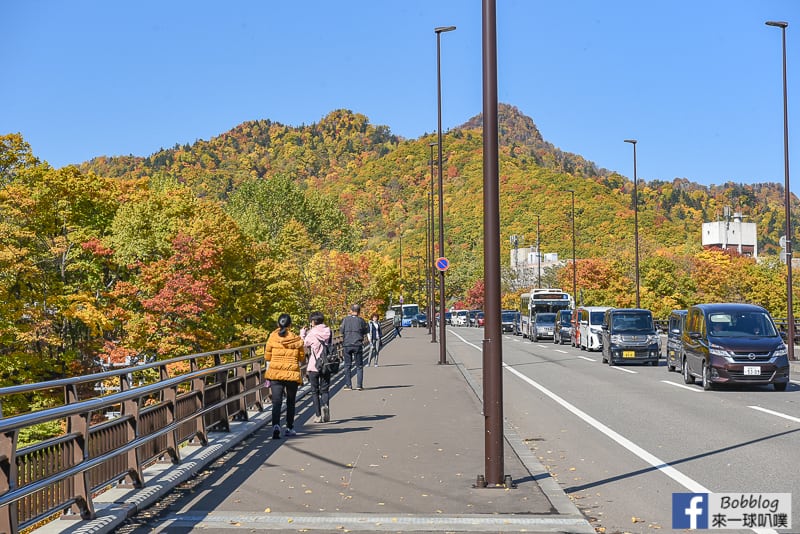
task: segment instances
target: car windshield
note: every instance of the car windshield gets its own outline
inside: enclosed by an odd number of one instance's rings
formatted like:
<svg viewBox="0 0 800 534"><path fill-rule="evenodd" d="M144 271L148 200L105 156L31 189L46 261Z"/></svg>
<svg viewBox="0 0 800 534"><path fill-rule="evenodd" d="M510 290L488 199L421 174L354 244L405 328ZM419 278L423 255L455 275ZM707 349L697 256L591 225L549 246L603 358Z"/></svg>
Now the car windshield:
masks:
<svg viewBox="0 0 800 534"><path fill-rule="evenodd" d="M615 332L652 332L654 329L651 315L646 313L619 313L612 316L612 327Z"/></svg>
<svg viewBox="0 0 800 534"><path fill-rule="evenodd" d="M569 325L571 321L571 313L568 313L562 312L560 317L561 321L562 324Z"/></svg>
<svg viewBox="0 0 800 534"><path fill-rule="evenodd" d="M755 311L756 312L722 313L717 313L709 315L709 334L715 337L774 337L778 335L767 313Z"/></svg>
<svg viewBox="0 0 800 534"><path fill-rule="evenodd" d="M501 322L514 322L515 318L515 313L513 312L502 312L501 315Z"/></svg>
<svg viewBox="0 0 800 534"><path fill-rule="evenodd" d="M555 322L555 313L538 313L535 320L537 324L546 324L553 325Z"/></svg>
<svg viewBox="0 0 800 534"><path fill-rule="evenodd" d="M590 313L590 323L593 324L598 325L602 323L604 318L604 312L600 311L595 311Z"/></svg>

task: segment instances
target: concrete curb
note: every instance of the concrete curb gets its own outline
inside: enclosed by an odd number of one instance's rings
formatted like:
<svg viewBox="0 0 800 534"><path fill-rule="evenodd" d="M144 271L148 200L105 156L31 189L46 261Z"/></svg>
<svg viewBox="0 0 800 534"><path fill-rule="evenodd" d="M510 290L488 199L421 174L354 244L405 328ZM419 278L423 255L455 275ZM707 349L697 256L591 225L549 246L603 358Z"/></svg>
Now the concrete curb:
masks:
<svg viewBox="0 0 800 534"><path fill-rule="evenodd" d="M505 420L504 425L504 440L510 446L525 468L537 483L542 491L561 517L572 522L570 532L592 534L596 532L577 507L569 498L564 491L526 445L517 432ZM448 356L461 373L470 388L479 400L482 400L482 386L478 384L460 362L456 361L448 351Z"/></svg>

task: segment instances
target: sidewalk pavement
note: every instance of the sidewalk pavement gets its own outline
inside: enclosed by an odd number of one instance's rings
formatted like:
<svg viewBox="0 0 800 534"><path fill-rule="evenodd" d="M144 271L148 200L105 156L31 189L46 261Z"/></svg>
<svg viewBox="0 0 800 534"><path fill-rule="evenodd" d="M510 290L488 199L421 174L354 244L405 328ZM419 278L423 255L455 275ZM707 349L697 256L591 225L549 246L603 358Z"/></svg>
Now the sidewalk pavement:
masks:
<svg viewBox="0 0 800 534"><path fill-rule="evenodd" d="M91 521L57 520L37 530L37 534L114 532L130 517L155 504L132 522L155 532L214 532L238 528L252 531L471 532L555 532L589 534L595 531L513 429L505 425L504 472L512 477L515 488L474 488L477 477L485 472L484 420L477 392L480 388L458 362L438 365L439 344L431 343L427 328L407 328L381 350L379 367L365 368L364 391L343 390L343 372L337 373L332 388L330 423L313 423L313 408L307 394L298 400L297 436L273 440L269 411L252 413L250 421L233 423L231 433L212 433L209 447L183 447L181 465L157 465L146 471L146 488L139 490L112 489L99 496L96 505L98 518ZM180 485L178 496L164 497L174 488Z"/></svg>

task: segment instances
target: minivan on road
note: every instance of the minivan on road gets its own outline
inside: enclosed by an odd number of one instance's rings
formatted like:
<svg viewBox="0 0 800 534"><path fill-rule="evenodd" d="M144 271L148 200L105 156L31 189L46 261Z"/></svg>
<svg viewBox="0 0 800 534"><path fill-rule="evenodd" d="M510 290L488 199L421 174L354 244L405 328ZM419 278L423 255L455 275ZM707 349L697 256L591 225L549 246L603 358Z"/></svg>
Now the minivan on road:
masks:
<svg viewBox="0 0 800 534"><path fill-rule="evenodd" d="M659 336L655 328L652 314L649 310L634 308L616 308L605 311L602 327L602 362L612 366L621 363L649 363L654 366L658 366L659 356Z"/></svg>
<svg viewBox="0 0 800 534"><path fill-rule="evenodd" d="M667 335L667 350L666 355L667 367L668 373L677 370L682 370L682 337L685 321L687 314L687 310L673 310L669 317Z"/></svg>
<svg viewBox="0 0 800 534"><path fill-rule="evenodd" d="M577 325L576 340L577 346L582 350L592 351L593 350L601 350L602 344L601 332L602 332L601 326L603 323L605 312L611 307L589 306L584 307L580 307L575 311L576 316L573 321L573 325Z"/></svg>
<svg viewBox="0 0 800 534"><path fill-rule="evenodd" d="M788 385L790 372L786 346L768 312L760 306L736 303L698 304L689 308L682 338L683 360L682 364L684 383L691 384L699 377L705 391L722 384L748 384L755 385L772 384L776 391L785 391Z"/></svg>

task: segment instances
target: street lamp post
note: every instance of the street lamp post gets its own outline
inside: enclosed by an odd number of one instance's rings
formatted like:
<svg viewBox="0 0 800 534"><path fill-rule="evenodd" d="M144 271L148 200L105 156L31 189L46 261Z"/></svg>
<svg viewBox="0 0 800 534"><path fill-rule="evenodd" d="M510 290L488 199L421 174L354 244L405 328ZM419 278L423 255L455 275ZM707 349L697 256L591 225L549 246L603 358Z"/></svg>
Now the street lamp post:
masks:
<svg viewBox="0 0 800 534"><path fill-rule="evenodd" d="M571 201L572 209L571 213L572 235L572 253L573 275L573 301L576 307L577 305L577 287L576 264L576 244L575 221L575 190L567 190L571 195Z"/></svg>
<svg viewBox="0 0 800 534"><path fill-rule="evenodd" d="M540 215L535 215L537 219L536 250L537 265L538 269L537 284L537 288L541 288L541 265L540 242Z"/></svg>
<svg viewBox="0 0 800 534"><path fill-rule="evenodd" d="M438 207L439 217L438 221L439 229L439 255L444 258L443 189L443 173L442 124L441 109L442 105L441 90L441 34L455 30L455 26L435 27L437 46L437 136L438 158ZM446 341L445 308L446 304L445 291L445 274L443 270L439 272L439 306L440 318L439 325L440 329L439 333L440 349L439 364L446 364Z"/></svg>
<svg viewBox="0 0 800 534"><path fill-rule="evenodd" d="M485 323L482 347L483 375L483 410L485 421L484 441L485 447L485 474L478 477L476 487L504 487L508 489L513 487L512 476L504 474L503 372L501 310L499 175L497 65L496 0L482 0L483 18L482 33L483 67L483 142L484 274L485 281L484 298Z"/></svg>
<svg viewBox="0 0 800 534"><path fill-rule="evenodd" d="M434 262L436 258L435 253L435 248L434 211L434 200L435 196L434 187L434 160L433 149L438 143L429 142L430 152L430 173L431 177L429 199L429 205L430 221L429 225L430 233L430 260L428 264L428 271L430 274L430 315L429 324L433 324L430 329L431 335L431 343L437 342L437 338L435 320L436 305L435 304L435 273ZM444 321L444 315L440 309L441 321Z"/></svg>
<svg viewBox="0 0 800 534"><path fill-rule="evenodd" d="M784 162L785 180L784 195L786 246L787 276L787 348L789 360L795 360L794 351L795 328L793 310L792 256L791 210L790 197L788 138L787 78L786 57L786 29L789 23L782 21L767 21L765 25L781 28L782 36L783 97L784 133Z"/></svg>
<svg viewBox="0 0 800 534"><path fill-rule="evenodd" d="M640 308L640 289L639 266L639 249L638 226L638 195L637 186L638 182L637 177L636 146L637 140L633 139L626 139L624 142L633 144L633 181L634 185L633 190L634 215L635 219L634 235L635 245L635 287L636 307Z"/></svg>

